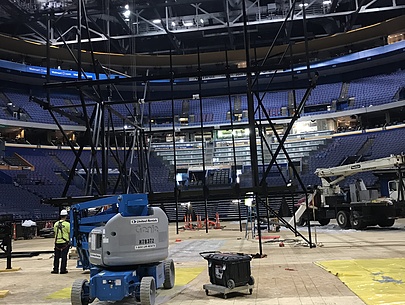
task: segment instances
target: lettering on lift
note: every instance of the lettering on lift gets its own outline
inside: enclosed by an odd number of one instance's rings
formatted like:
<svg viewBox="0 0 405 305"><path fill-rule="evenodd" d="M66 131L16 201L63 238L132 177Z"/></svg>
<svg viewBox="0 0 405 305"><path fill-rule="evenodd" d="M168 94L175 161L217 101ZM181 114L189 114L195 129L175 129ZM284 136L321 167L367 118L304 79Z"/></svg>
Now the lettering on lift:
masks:
<svg viewBox="0 0 405 305"><path fill-rule="evenodd" d="M140 239L139 242L140 245L153 244L155 243L155 239L153 238L148 238L144 239Z"/></svg>
<svg viewBox="0 0 405 305"><path fill-rule="evenodd" d="M135 232L139 234L144 233L158 233L159 231L159 227L155 225L148 225L144 226L138 226L135 228Z"/></svg>
<svg viewBox="0 0 405 305"><path fill-rule="evenodd" d="M138 224L155 223L159 223L158 218L146 218L142 219L131 219L130 223L133 224Z"/></svg>

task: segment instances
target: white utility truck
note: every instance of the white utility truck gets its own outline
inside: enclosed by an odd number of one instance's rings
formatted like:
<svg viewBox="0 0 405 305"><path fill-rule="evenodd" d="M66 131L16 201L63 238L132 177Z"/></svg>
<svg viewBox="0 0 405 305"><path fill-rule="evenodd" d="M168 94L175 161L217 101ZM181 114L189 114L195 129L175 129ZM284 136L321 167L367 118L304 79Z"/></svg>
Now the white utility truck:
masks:
<svg viewBox="0 0 405 305"><path fill-rule="evenodd" d="M405 155L392 155L388 157L361 162L328 168L320 168L316 169L315 173L321 180L321 185L315 188L314 192L308 196L308 206L306 200L302 202L290 224L294 223L294 217L298 224L303 225L309 220L317 220L322 225L328 224L330 220L336 218L338 225L342 228L349 228L360 229L370 226L390 227L395 223L395 219L405 216L405 210L403 169L402 168L405 164ZM367 189L362 179L358 179L349 185L349 190L343 191L339 185L344 179L355 174L368 171L392 173L395 173L396 178L391 180L381 180L382 183L378 189Z"/></svg>

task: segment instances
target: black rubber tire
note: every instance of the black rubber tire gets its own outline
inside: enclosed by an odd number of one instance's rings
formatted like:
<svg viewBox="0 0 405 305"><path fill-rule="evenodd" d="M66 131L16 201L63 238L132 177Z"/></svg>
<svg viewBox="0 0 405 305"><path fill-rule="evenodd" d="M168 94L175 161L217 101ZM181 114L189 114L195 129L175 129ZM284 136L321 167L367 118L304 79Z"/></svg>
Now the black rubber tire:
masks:
<svg viewBox="0 0 405 305"><path fill-rule="evenodd" d="M351 227L350 220L349 212L347 211L341 210L337 212L336 218L337 224L343 229L347 229Z"/></svg>
<svg viewBox="0 0 405 305"><path fill-rule="evenodd" d="M390 227L394 225L395 221L395 219L391 219L383 218L385 219L381 219L378 221L378 225L381 227Z"/></svg>
<svg viewBox="0 0 405 305"><path fill-rule="evenodd" d="M234 289L235 287L235 281L233 279L229 279L227 282L227 287L230 289Z"/></svg>
<svg viewBox="0 0 405 305"><path fill-rule="evenodd" d="M329 224L330 223L330 219L326 218L322 218L324 219L319 219L318 221L321 226L324 226Z"/></svg>
<svg viewBox="0 0 405 305"><path fill-rule="evenodd" d="M153 305L155 304L156 292L156 288L155 279L152 277L144 277L141 279L140 288L140 304L143 305Z"/></svg>
<svg viewBox="0 0 405 305"><path fill-rule="evenodd" d="M253 276L250 276L248 282L249 285L254 285L255 281Z"/></svg>
<svg viewBox="0 0 405 305"><path fill-rule="evenodd" d="M364 229L366 226L365 222L360 218L361 216L360 212L356 211L352 211L350 216L350 220L351 226L352 228L357 230L362 229Z"/></svg>
<svg viewBox="0 0 405 305"><path fill-rule="evenodd" d="M166 289L170 289L174 287L175 283L175 270L174 263L172 259L168 259L164 261L164 279L163 288Z"/></svg>
<svg viewBox="0 0 405 305"><path fill-rule="evenodd" d="M297 226L305 226L307 222L305 219L304 220L302 216L296 223Z"/></svg>
<svg viewBox="0 0 405 305"><path fill-rule="evenodd" d="M89 287L88 280L84 279L77 279L73 282L71 292L71 304L74 305L88 305L89 303Z"/></svg>

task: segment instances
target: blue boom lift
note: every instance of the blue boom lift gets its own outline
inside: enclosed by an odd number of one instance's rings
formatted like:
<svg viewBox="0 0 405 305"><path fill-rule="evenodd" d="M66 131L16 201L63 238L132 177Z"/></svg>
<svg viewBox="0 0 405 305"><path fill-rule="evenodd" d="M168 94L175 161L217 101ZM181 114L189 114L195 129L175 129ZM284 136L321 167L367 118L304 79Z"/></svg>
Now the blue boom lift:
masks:
<svg viewBox="0 0 405 305"><path fill-rule="evenodd" d="M97 298L102 301L118 301L131 296L142 305L155 305L156 289L162 287L168 290L174 286L175 272L173 260L168 259L168 219L162 209L155 207L148 207L147 194L125 194L90 201L73 205L70 210L71 232L71 243L77 250L82 268L90 270L90 282L86 279L76 279L72 285L71 298L72 305L86 305L92 302Z"/></svg>

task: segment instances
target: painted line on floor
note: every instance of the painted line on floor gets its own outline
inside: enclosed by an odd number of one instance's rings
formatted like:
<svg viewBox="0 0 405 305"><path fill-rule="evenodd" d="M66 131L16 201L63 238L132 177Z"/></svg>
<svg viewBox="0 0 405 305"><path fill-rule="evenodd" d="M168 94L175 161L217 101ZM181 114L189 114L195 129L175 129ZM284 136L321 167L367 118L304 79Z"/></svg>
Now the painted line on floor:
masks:
<svg viewBox="0 0 405 305"><path fill-rule="evenodd" d="M14 267L10 269L0 269L0 272L13 272L21 270L21 267Z"/></svg>

